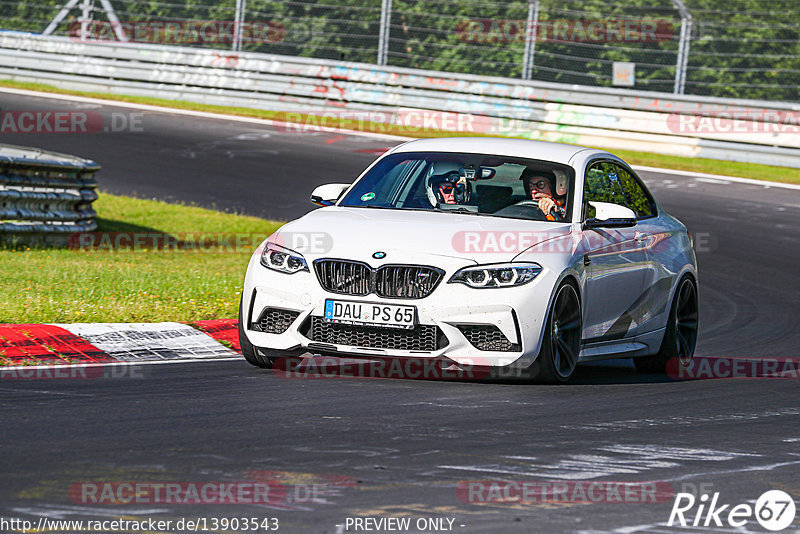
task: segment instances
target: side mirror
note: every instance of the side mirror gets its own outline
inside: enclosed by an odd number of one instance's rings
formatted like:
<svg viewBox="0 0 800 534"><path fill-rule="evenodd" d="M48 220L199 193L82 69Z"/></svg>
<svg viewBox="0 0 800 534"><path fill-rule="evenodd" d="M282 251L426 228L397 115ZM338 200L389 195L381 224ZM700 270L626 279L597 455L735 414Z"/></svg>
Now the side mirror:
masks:
<svg viewBox="0 0 800 534"><path fill-rule="evenodd" d="M595 208L596 212L595 218L587 219L582 226L589 229L596 228L617 228L632 227L636 225L636 214L631 209L617 204L594 201L588 203Z"/></svg>
<svg viewBox="0 0 800 534"><path fill-rule="evenodd" d="M334 204L346 189L350 187L351 184L338 184L327 184L319 186L313 190L310 199L313 204L321 206L329 206Z"/></svg>

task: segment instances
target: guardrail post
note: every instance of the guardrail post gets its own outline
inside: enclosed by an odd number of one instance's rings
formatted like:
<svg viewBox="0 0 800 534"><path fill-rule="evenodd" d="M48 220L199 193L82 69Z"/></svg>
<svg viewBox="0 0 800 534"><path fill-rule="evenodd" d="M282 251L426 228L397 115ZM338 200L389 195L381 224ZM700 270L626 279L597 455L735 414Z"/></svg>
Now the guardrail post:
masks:
<svg viewBox="0 0 800 534"><path fill-rule="evenodd" d="M392 0L382 0L378 48L377 64L381 66L386 66L388 59L388 50L390 30L391 18Z"/></svg>
<svg viewBox="0 0 800 534"><path fill-rule="evenodd" d="M242 26L245 14L246 4L246 0L236 0L233 42L233 46L232 47L233 51L241 51L241 44Z"/></svg>
<svg viewBox="0 0 800 534"><path fill-rule="evenodd" d="M523 59L523 79L530 80L532 76L535 48L536 42L538 35L539 7L540 7L539 0L529 0L526 27L525 43Z"/></svg>
<svg viewBox="0 0 800 534"><path fill-rule="evenodd" d="M686 79L686 73L688 66L689 48L691 39L692 17L688 10L681 0L671 0L680 13L681 19L681 27L678 53L676 63L676 70L674 88L674 94L684 94Z"/></svg>
<svg viewBox="0 0 800 534"><path fill-rule="evenodd" d="M93 2L92 0L83 0L82 5L82 16L81 20L80 41L86 41L88 36L89 24L92 20Z"/></svg>

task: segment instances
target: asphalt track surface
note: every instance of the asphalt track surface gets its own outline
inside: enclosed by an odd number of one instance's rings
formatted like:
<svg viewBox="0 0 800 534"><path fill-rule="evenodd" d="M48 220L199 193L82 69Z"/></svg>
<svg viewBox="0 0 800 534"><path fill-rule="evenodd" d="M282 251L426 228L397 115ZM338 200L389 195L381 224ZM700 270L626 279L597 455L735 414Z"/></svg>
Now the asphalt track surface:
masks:
<svg viewBox="0 0 800 534"><path fill-rule="evenodd" d="M732 531L731 527L678 529L667 526L673 499L658 503L464 502L455 489L464 480L667 482L675 491L720 492L719 503L753 503L765 490L780 489L800 498L800 388L794 379L734 379L674 381L636 373L625 360L580 366L574 384L558 386L348 379L292 380L250 366L242 360L147 366L133 376L88 380L1 380L2 415L0 517L73 519L217 517L279 517L281 532L341 532L347 517L452 518L454 532L623 532ZM306 198L316 184L350 180L391 142L370 137L289 132L285 129L145 111L142 132L92 134L0 135L0 142L35 146L93 158L105 167L99 176L102 190L199 204L266 217L292 218L312 209ZM749 359L797 357L800 241L800 191L650 173L641 173L662 205L686 224L696 237L700 272L701 326L696 355ZM257 477L281 480L291 494L282 504L162 504L96 505L69 498L69 487L81 482L122 481L243 482ZM0 94L2 110L85 109L88 105ZM738 531L765 532L753 519ZM88 106L104 114L132 110Z"/></svg>

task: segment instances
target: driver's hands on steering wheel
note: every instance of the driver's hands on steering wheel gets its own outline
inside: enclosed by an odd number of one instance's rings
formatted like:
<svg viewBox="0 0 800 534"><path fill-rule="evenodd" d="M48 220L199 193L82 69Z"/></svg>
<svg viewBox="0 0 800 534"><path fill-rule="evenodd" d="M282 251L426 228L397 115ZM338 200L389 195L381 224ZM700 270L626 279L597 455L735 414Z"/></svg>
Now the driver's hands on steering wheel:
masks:
<svg viewBox="0 0 800 534"><path fill-rule="evenodd" d="M546 215L550 214L551 210L552 210L556 207L556 203L552 198L548 197L543 197L538 200L538 206L541 211Z"/></svg>

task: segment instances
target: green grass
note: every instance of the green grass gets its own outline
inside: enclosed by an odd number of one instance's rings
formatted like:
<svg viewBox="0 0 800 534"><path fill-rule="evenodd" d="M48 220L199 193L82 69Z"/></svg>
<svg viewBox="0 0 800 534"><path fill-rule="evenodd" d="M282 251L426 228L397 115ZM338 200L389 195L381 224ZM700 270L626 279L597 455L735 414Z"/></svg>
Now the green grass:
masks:
<svg viewBox="0 0 800 534"><path fill-rule="evenodd" d="M187 321L236 317L245 270L251 254L261 240L276 230L282 223L245 216L228 214L197 207L124 197L102 193L94 205L98 213L99 232L123 232L143 235L164 232L181 241L191 235L196 243L200 233L206 236L239 234L242 240L238 245L231 240L231 247L215 245L216 239L206 241L205 246L183 249L128 248L121 250L86 250L70 248L40 248L21 246L7 246L0 250L0 288L0 322L16 323L67 322L132 322Z"/></svg>
<svg viewBox="0 0 800 534"><path fill-rule="evenodd" d="M693 158L623 150L611 150L631 164L733 176L790 183L800 183L800 169L766 165L699 158ZM64 90L44 84L0 80L0 86L63 94L67 94L167 107L274 120L285 120L288 115L284 112L235 107L208 105L182 101L101 93ZM326 118L325 125L349 129L412 137L446 137L456 135L471 135L438 130L413 128L354 120ZM317 125L312 116L292 113L290 119ZM478 137L482 134L470 134Z"/></svg>
<svg viewBox="0 0 800 534"><path fill-rule="evenodd" d="M621 150L612 150L610 151L633 165L637 165L698 172L755 179L797 184L800 183L800 168L783 167L758 164L699 158L694 158Z"/></svg>

